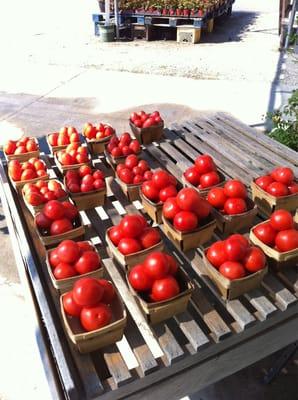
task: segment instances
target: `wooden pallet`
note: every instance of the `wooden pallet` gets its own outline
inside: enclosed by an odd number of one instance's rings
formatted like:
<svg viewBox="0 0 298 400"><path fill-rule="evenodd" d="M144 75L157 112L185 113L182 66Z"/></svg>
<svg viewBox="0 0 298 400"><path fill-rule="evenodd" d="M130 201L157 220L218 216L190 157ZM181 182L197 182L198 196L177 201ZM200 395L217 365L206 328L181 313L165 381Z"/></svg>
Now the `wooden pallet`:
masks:
<svg viewBox="0 0 298 400"><path fill-rule="evenodd" d="M91 239L104 259L105 266L121 295L128 310L128 325L123 338L120 342L89 355L80 355L63 333L59 311L59 295L50 282L45 263L45 252L32 225L32 217L23 203L7 183L3 184L3 191L8 203L25 259L24 264L27 269L35 291L61 377L62 384L69 399L139 399L177 399L256 361L295 340L297 329L297 303L298 281L296 267L277 274L269 272L260 288L244 295L233 301L225 302L214 285L207 276L201 256L203 248L182 253L163 235L167 251L173 254L195 283L195 291L187 311L153 327L149 326L128 289L122 269L111 259L105 243L105 232L108 227L119 222L122 215L133 212L143 212L141 202L129 203L117 183L112 177L113 173L103 157L98 161L109 177L109 187L105 206L80 212L86 229L86 238ZM186 165L190 164L201 151L210 153L226 177L239 177L247 184L260 172L272 167L277 160L297 170L297 162L293 152L274 142L227 115L220 113L209 119L203 118L166 130L166 139L157 145L148 145L143 156L148 160L151 167L165 166L179 181ZM52 173L60 175L51 157L45 157ZM19 219L18 212L24 216L27 226ZM5 182L5 173L1 165L1 179ZM34 258L28 265L28 256ZM214 241L220 237L215 233Z"/></svg>

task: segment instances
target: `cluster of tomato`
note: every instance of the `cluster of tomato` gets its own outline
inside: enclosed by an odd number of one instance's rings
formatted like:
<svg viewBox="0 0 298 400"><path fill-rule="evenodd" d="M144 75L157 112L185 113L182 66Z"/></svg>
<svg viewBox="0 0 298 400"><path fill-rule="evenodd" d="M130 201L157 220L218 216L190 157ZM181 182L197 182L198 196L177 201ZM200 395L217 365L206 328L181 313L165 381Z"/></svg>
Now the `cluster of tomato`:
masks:
<svg viewBox="0 0 298 400"><path fill-rule="evenodd" d="M53 272L54 277L58 280L65 279L78 275L85 274L94 271L100 267L100 257L93 246L88 241L79 242L75 242L71 240L64 240L53 250L49 251L49 262Z"/></svg>
<svg viewBox="0 0 298 400"><path fill-rule="evenodd" d="M146 180L151 179L152 175L152 171L150 171L150 168L146 160L141 160L134 154L130 154L132 155L127 156L124 162L117 165L116 170L118 176L120 180L126 184L140 184Z"/></svg>
<svg viewBox="0 0 298 400"><path fill-rule="evenodd" d="M223 188L220 187L212 188L207 195L207 199L211 206L219 210L224 214L233 215L244 213L247 209L247 205L246 201L247 197L247 191L245 185L241 181L235 180L230 180L225 183Z"/></svg>
<svg viewBox="0 0 298 400"><path fill-rule="evenodd" d="M119 138L117 136L113 136L110 140L107 146L107 150L112 156L116 158L119 157L127 156L131 154L136 154L140 153L141 149L140 143L136 139L132 139L132 138L128 132L124 132Z"/></svg>
<svg viewBox="0 0 298 400"><path fill-rule="evenodd" d="M83 146L78 143L72 143L67 146L66 149L58 151L56 154L57 154L57 158L61 165L65 166L79 164L85 163L89 162L90 158L88 151L86 146Z"/></svg>
<svg viewBox="0 0 298 400"><path fill-rule="evenodd" d="M38 206L47 202L51 200L55 200L63 198L67 196L67 194L60 183L56 180L48 180L50 181L39 180L35 184L31 183L26 183L22 189L25 199L30 205L34 206Z"/></svg>
<svg viewBox="0 0 298 400"><path fill-rule="evenodd" d="M291 168L285 167L277 167L268 175L262 176L256 179L255 182L259 187L270 194L275 197L280 197L298 193L298 185L295 181L294 173Z"/></svg>
<svg viewBox="0 0 298 400"><path fill-rule="evenodd" d="M243 236L239 234L232 234L230 237L223 241L218 241L212 244L207 251L206 256L208 260L222 275L231 280L239 279L265 268L266 264L266 256L260 248L255 246L250 246L249 241Z"/></svg>
<svg viewBox="0 0 298 400"><path fill-rule="evenodd" d="M205 189L216 185L220 183L220 177L218 173L217 174L217 169L215 163L210 155L204 154L205 155L198 156L195 161L195 164L187 169L184 173L184 176L187 181L200 189Z"/></svg>
<svg viewBox="0 0 298 400"><path fill-rule="evenodd" d="M46 167L45 163L41 160L37 158L32 158L27 161L22 163L17 160L11 160L8 164L8 169L9 175L13 181L17 182L18 181L25 181L35 179L35 178L47 176Z"/></svg>
<svg viewBox="0 0 298 400"><path fill-rule="evenodd" d="M177 191L176 187L177 183L176 179L165 170L156 170L152 175L151 179L144 182L141 188L143 195L150 200L156 203L160 202L164 203L168 198L177 196Z"/></svg>
<svg viewBox="0 0 298 400"><path fill-rule="evenodd" d="M146 298L149 302L156 302L168 300L176 296L180 293L180 288L177 280L174 276L177 274L178 266L174 257L163 252L151 252L146 258L142 264L135 265L130 271L128 277L129 282L133 289L139 292L147 295Z"/></svg>
<svg viewBox="0 0 298 400"><path fill-rule="evenodd" d="M74 126L65 126L61 128L59 132L55 132L48 135L48 141L51 146L64 146L68 145L72 143L80 143L80 139L79 134Z"/></svg>
<svg viewBox="0 0 298 400"><path fill-rule="evenodd" d="M93 331L101 328L111 323L113 317L110 305L115 297L116 295L115 289L112 283L104 279L89 278L81 278L75 282L72 291L66 293L63 297L63 306L65 313L72 317L76 317L79 318L81 324L85 331Z"/></svg>
<svg viewBox="0 0 298 400"><path fill-rule="evenodd" d="M210 213L211 207L207 201L201 197L195 189L191 188L184 188L178 192L177 196L168 198L165 202L163 206L162 212L165 218L173 222L174 228L182 232L192 231L198 227L201 221L208 217Z"/></svg>
<svg viewBox="0 0 298 400"><path fill-rule="evenodd" d="M142 110L143 111L135 112L131 113L130 118L130 120L136 127L141 128L147 128L161 124L163 121L158 111L154 111L153 113L146 113L146 112Z"/></svg>
<svg viewBox="0 0 298 400"><path fill-rule="evenodd" d="M261 241L268 246L272 247L281 252L292 251L290 250L298 249L298 230L296 229L293 217L290 212L281 209L276 211L272 213L269 220L256 226L253 230L254 235Z"/></svg>
<svg viewBox="0 0 298 400"><path fill-rule="evenodd" d="M49 200L44 206L41 212L35 216L35 220L36 224L40 231L43 236L54 235L58 235L67 232L71 230L75 227L78 227L80 223L78 220L78 210L73 204L68 201L60 202L56 200Z"/></svg>
<svg viewBox="0 0 298 400"><path fill-rule="evenodd" d="M66 172L65 177L65 183L67 188L71 193L88 192L103 189L105 186L105 180L104 174L101 170L97 170L93 171L91 167L87 165L83 165L77 170L70 170Z"/></svg>
<svg viewBox="0 0 298 400"><path fill-rule="evenodd" d="M149 227L146 220L143 216L135 214L130 215L126 215L121 221L118 225L114 226L110 229L108 234L111 241L118 249L122 254L127 255L141 251L141 250L149 248L155 245L161 241L161 237L158 230L155 228Z"/></svg>
<svg viewBox="0 0 298 400"><path fill-rule="evenodd" d="M10 140L5 144L3 149L7 156L8 155L18 155L38 150L38 145L35 139L34 138L26 137L22 137L22 138L16 141Z"/></svg>
<svg viewBox="0 0 298 400"><path fill-rule="evenodd" d="M94 125L90 123L86 123L83 128L83 134L87 139L92 140L92 139L101 140L109 137L115 134L115 131L113 127L108 124L104 123L100 123L94 126Z"/></svg>

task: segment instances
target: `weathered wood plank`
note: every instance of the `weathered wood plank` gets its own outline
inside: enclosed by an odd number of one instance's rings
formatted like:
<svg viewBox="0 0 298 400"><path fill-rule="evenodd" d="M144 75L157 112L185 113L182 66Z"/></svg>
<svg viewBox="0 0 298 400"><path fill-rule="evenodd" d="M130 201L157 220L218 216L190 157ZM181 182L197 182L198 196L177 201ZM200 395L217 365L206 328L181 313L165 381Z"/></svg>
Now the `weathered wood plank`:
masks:
<svg viewBox="0 0 298 400"><path fill-rule="evenodd" d="M297 268L288 268L290 269L286 269L277 273L277 275L289 289L294 292L297 297L298 297L298 272Z"/></svg>
<svg viewBox="0 0 298 400"><path fill-rule="evenodd" d="M117 350L116 345L110 345L104 349L103 356L108 368L108 369L112 376L116 387L120 387L126 383L130 382L133 378L128 369L121 355Z"/></svg>
<svg viewBox="0 0 298 400"><path fill-rule="evenodd" d="M184 312L175 316L175 319L179 325L180 328L189 341L192 346L196 351L202 347L204 347L209 343L209 339L207 337L192 317L188 312Z"/></svg>
<svg viewBox="0 0 298 400"><path fill-rule="evenodd" d="M128 369L131 370L135 369L139 367L139 364L129 344L125 335L124 335L120 341L116 342L116 345L118 349L121 354L123 359L126 364Z"/></svg>
<svg viewBox="0 0 298 400"><path fill-rule="evenodd" d="M286 288L282 285L280 281L273 276L273 275L269 273L265 276L263 280L262 285L268 291L270 295L276 302L276 303L282 311L283 310L287 309L290 305L296 302L297 302L297 298Z"/></svg>
<svg viewBox="0 0 298 400"><path fill-rule="evenodd" d="M255 317L244 307L240 301L236 299L237 300L232 300L227 302L226 307L228 311L232 316L238 324L240 326L241 330L243 330L255 323L256 321Z"/></svg>
<svg viewBox="0 0 298 400"><path fill-rule="evenodd" d="M256 315L261 321L268 318L270 316L277 311L277 309L267 298L260 290L256 289L254 290L249 292L244 295L252 305L257 311Z"/></svg>
<svg viewBox="0 0 298 400"><path fill-rule="evenodd" d="M156 335L163 350L165 357L163 358L165 363L168 365L170 365L179 360L184 356L184 351L176 340L175 337L166 323L160 323L152 327Z"/></svg>

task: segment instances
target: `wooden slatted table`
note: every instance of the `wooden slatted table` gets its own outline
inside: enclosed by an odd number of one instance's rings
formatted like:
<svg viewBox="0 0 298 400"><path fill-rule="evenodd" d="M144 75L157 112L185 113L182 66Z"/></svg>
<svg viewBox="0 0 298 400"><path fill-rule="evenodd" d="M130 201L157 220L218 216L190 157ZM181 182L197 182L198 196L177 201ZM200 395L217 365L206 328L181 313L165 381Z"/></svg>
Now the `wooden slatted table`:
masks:
<svg viewBox="0 0 298 400"><path fill-rule="evenodd" d="M111 259L105 243L105 230L119 221L122 215L132 212L143 212L141 202L129 203L114 178L112 170L102 156L93 161L100 164L109 178L108 198L104 206L81 213L86 230L86 238L91 239L98 248L108 272L118 289L128 310L128 322L123 339L116 344L86 355L79 354L64 334L59 309L59 294L52 286L45 266L45 250L38 238L29 212L7 180L7 167L4 160L0 164L1 195L19 271L23 281L27 285L39 322L40 331L39 342L53 398L84 399L180 399L253 363L297 340L298 322L297 290L298 286L297 265L285 271L277 273L269 272L260 288L229 302L223 301L216 287L208 277L201 256L203 248L181 253L164 235L160 225L167 251L174 255L195 284L195 290L187 311L155 326L149 326L128 289L123 271L116 262ZM222 173L228 178L234 177L242 179L248 186L252 179L279 164L291 166L298 177L298 158L296 153L264 136L226 114L218 113L211 117L194 120L165 130L165 139L160 143L147 146L142 157L148 160L152 168L165 167L180 181L185 167L191 164L200 152L212 155ZM44 154L44 158L51 170L51 175L61 177L51 156ZM40 139L40 146L44 147L45 141ZM257 215L256 222L261 220L263 216ZM216 231L213 240L220 238Z"/></svg>

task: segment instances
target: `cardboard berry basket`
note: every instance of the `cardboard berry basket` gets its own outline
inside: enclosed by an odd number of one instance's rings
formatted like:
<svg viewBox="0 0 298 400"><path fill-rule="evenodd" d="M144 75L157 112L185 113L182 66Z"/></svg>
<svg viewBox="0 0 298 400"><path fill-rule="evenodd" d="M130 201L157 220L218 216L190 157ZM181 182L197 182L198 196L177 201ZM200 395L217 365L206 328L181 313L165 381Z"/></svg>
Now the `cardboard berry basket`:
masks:
<svg viewBox="0 0 298 400"><path fill-rule="evenodd" d="M118 164L124 163L127 156L123 156L115 157L110 154L105 148L104 154L107 160L107 161L111 167L115 170ZM135 154L136 156L140 156L141 152L142 154L142 149L137 153L132 153Z"/></svg>
<svg viewBox="0 0 298 400"><path fill-rule="evenodd" d="M210 190L217 187L222 187L224 186L226 182L225 177L220 171L217 171L218 174L220 178L220 182L216 185L203 189L199 189L199 188L191 184L191 183L187 181L184 175L184 172L182 175L182 182L184 187L190 187L194 189L199 193L201 197L206 198Z"/></svg>
<svg viewBox="0 0 298 400"><path fill-rule="evenodd" d="M203 258L207 273L210 278L215 284L219 290L222 296L226 300L231 300L236 298L243 294L252 290L260 286L264 276L268 271L268 267L263 268L263 269L239 279L231 280L225 277L211 264L207 258L204 252Z"/></svg>
<svg viewBox="0 0 298 400"><path fill-rule="evenodd" d="M105 148L107 144L108 144L110 140L114 135L111 135L102 139L89 139L85 137L88 149L89 149L90 153L96 155L104 153Z"/></svg>
<svg viewBox="0 0 298 400"><path fill-rule="evenodd" d="M211 238L216 227L216 220L211 215L205 219L203 225L201 225L197 228L191 231L187 232L183 232L176 230L171 222L162 215L162 219L165 233L168 238L182 251L186 251L197 247L209 241Z"/></svg>
<svg viewBox="0 0 298 400"><path fill-rule="evenodd" d="M34 140L37 145L37 150L21 154L15 154L9 155L4 152L5 157L7 161L8 162L12 160L17 160L20 162L25 162L29 160L31 158L39 158L40 154L39 145L37 139L34 137L29 137L30 140Z"/></svg>
<svg viewBox="0 0 298 400"><path fill-rule="evenodd" d="M131 121L129 121L130 127L134 135L139 142L140 144L144 144L144 145L152 143L152 142L161 140L161 139L163 135L164 123L163 121L161 122L157 125L152 126L148 128L139 128L134 125Z"/></svg>
<svg viewBox="0 0 298 400"><path fill-rule="evenodd" d="M127 318L126 311L119 295L116 290L116 295L110 306L112 310L113 318L112 322L108 325L96 330L88 332L83 329L78 318L66 316L63 306L63 297L66 294L62 294L60 298L60 307L64 328L66 333L72 342L76 347L80 353L88 353L109 345L121 340L123 336Z"/></svg>
<svg viewBox="0 0 298 400"><path fill-rule="evenodd" d="M121 188L123 192L129 200L130 201L140 200L140 190L142 183L138 184L127 184L122 181L118 176L116 172L115 174L116 178L116 181Z"/></svg>
<svg viewBox="0 0 298 400"><path fill-rule="evenodd" d="M141 190L139 192L143 207L146 212L155 223L160 224L162 223L162 213L163 203L161 202L155 203L150 200L143 194Z"/></svg>
<svg viewBox="0 0 298 400"><path fill-rule="evenodd" d="M135 298L141 310L149 323L156 324L169 318L175 315L186 311L188 303L191 297L192 293L194 289L194 285L191 281L188 276L183 270L179 268L177 274L177 280L179 284L181 291L178 295L168 300L156 302L149 302L147 297L143 295L138 293L134 290L130 284L128 279L128 275L126 275L127 283L131 292Z"/></svg>
<svg viewBox="0 0 298 400"><path fill-rule="evenodd" d="M66 185L65 178L64 179L64 185L71 198L75 204L79 211L93 208L104 205L107 191L106 186L104 188L95 190L88 192L83 192L73 193L68 190Z"/></svg>
<svg viewBox="0 0 298 400"><path fill-rule="evenodd" d="M247 211L243 213L239 214L233 215L222 214L218 209L213 208L211 212L216 220L217 228L221 233L226 234L230 234L238 231L245 228L250 228L253 224L258 211L257 207L251 199L247 198L246 201L247 207Z"/></svg>
<svg viewBox="0 0 298 400"><path fill-rule="evenodd" d="M89 165L90 167L92 163L90 155L88 155L88 161L83 163L74 164L70 165L62 165L59 161L55 152L54 157L55 163L61 174L65 174L68 170L80 169L79 168L84 165Z"/></svg>
<svg viewBox="0 0 298 400"><path fill-rule="evenodd" d="M68 144L66 145L61 145L53 146L50 144L48 139L49 135L47 135L46 138L47 143L51 153L54 155L57 151L63 150L67 148ZM77 143L81 144L81 141L77 142L74 143Z"/></svg>
<svg viewBox="0 0 298 400"><path fill-rule="evenodd" d="M111 253L116 260L120 263L123 268L130 270L130 268L139 263L142 263L148 255L150 253L154 251L163 251L164 247L164 244L162 240L158 243L155 245L141 251L127 255L123 255L113 243L110 239L109 236L109 232L111 228L109 228L106 232L105 238L106 242L107 243Z"/></svg>
<svg viewBox="0 0 298 400"><path fill-rule="evenodd" d="M263 222L254 226L250 231L249 237L251 242L255 245L261 248L267 257L269 267L272 267L273 269L280 270L290 267L295 267L298 262L298 248L290 251L284 252L280 252L274 248L267 245L257 238L253 231L256 227L264 223ZM296 229L298 228L298 224L295 225ZM264 221L267 222L269 221Z"/></svg>
<svg viewBox="0 0 298 400"><path fill-rule="evenodd" d="M291 212L295 211L298 207L298 193L280 197L276 197L268 193L259 187L255 182L251 182L252 196L253 200L260 210L262 212L267 216L269 216L275 211L279 209L284 209Z"/></svg>
<svg viewBox="0 0 298 400"><path fill-rule="evenodd" d="M100 263L100 267L97 269L88 273L73 276L73 277L62 279L56 279L53 273L53 271L49 261L49 254L53 249L49 250L47 250L46 255L46 263L49 276L54 287L60 291L62 293L64 293L72 289L73 286L75 282L79 279L87 277L90 278L97 278L99 279L103 277L104 271L103 263L101 261ZM97 251L91 241L85 241L87 242Z"/></svg>
<svg viewBox="0 0 298 400"><path fill-rule="evenodd" d="M33 217L39 212L41 211L45 204L44 202L43 204L36 206L34 206L28 203L26 199L22 188L22 194L24 203L30 212ZM52 181L56 181L60 184L62 189L66 191L66 190L62 183L57 179L49 179L45 181L47 182ZM63 197L58 199L57 200L61 202L65 201L69 199L69 198L67 195Z"/></svg>

